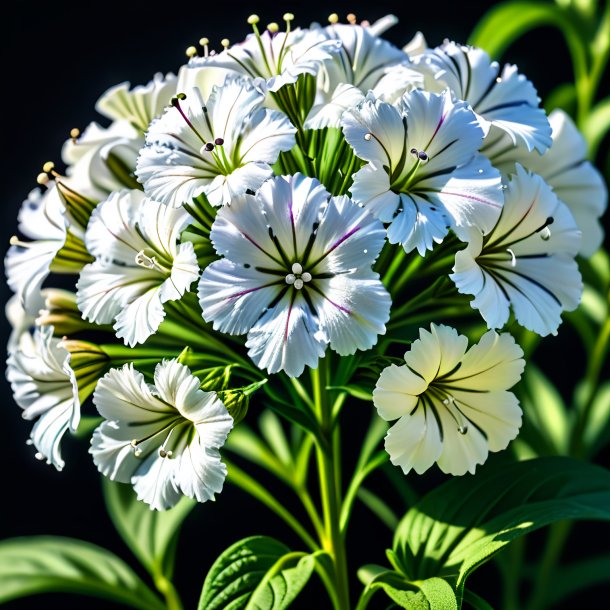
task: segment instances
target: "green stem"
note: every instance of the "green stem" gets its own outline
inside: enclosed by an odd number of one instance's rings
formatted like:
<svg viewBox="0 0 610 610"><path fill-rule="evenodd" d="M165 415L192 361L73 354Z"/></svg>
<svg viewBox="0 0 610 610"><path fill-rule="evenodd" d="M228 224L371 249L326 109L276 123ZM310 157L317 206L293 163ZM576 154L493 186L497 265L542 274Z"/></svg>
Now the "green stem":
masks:
<svg viewBox="0 0 610 610"><path fill-rule="evenodd" d="M554 571L560 558L565 543L571 529L571 522L563 521L551 525L549 531L547 542L540 564L534 588L525 610L544 610L548 592L548 588Z"/></svg>
<svg viewBox="0 0 610 610"><path fill-rule="evenodd" d="M155 577L155 585L159 592L164 596L167 610L183 610L182 602L176 589L172 582L163 575L161 574Z"/></svg>
<svg viewBox="0 0 610 610"><path fill-rule="evenodd" d="M526 538L522 537L515 540L510 544L500 562L503 584L503 602L502 607L506 610L521 610L520 591L521 569L524 561L525 545Z"/></svg>
<svg viewBox="0 0 610 610"><path fill-rule="evenodd" d="M324 447L318 444L317 449L318 470L325 532L321 542L323 547L329 554L333 561L334 567L334 591L329 592L334 600L335 610L349 610L350 606L346 551L340 525L341 513L340 482L340 454L339 429L332 426L332 406L328 401L327 380L327 361L322 360L317 370L312 371L312 376L314 395L314 402L323 433L328 441Z"/></svg>

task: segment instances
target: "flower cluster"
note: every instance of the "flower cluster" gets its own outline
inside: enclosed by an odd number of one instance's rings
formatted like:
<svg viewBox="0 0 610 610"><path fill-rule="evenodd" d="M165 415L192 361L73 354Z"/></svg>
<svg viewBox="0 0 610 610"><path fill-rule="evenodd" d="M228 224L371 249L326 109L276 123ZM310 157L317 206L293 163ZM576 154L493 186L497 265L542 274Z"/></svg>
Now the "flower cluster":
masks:
<svg viewBox="0 0 610 610"><path fill-rule="evenodd" d="M272 401L309 368L351 357L352 366L339 367L346 388L360 369L378 370L372 401L382 419L395 422L384 442L392 463L421 474L434 464L454 476L474 471L490 452L503 450L518 433L522 411L510 388L518 382L524 367L523 353L509 332L497 333L511 321L542 336L557 333L562 312L577 308L583 289L576 256L592 256L603 240L599 219L608 202L604 181L585 157L585 143L568 115L557 109L547 118L533 85L512 65L500 66L482 50L448 41L430 49L420 35L401 50L380 36L395 20L343 24L332 14L326 27L292 28L293 15L284 14L284 31L274 22L263 29L256 14L248 19L253 33L234 45L223 39L220 52L210 51L208 38L188 50L190 61L174 76L157 74L147 86L118 85L105 93L95 107L110 123L72 131L63 149L64 175L49 161L19 212L19 237L13 237L6 259L7 280L15 295L7 310L14 331L10 343L7 375L25 419L36 419L31 437L37 456L62 469L60 442L67 431L75 432L90 401L103 420L92 436L90 452L100 472L111 479L132 484L140 498L155 509L168 509L183 495L205 502L221 491L227 470L219 451L255 390ZM478 343L467 350L468 338L440 322L449 303L460 309ZM73 290L51 288L57 273L71 278ZM398 366L396 352L406 341L411 346ZM385 365L376 369L363 353L372 352Z"/></svg>

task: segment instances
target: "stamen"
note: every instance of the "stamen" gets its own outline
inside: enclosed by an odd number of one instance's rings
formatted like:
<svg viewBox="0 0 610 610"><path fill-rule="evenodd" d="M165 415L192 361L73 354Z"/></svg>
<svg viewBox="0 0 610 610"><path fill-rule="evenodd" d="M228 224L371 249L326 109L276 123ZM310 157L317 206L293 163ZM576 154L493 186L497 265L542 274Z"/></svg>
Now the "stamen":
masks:
<svg viewBox="0 0 610 610"><path fill-rule="evenodd" d="M225 38L220 41L221 46L225 49L226 49L230 46L230 42L229 39Z"/></svg>
<svg viewBox="0 0 610 610"><path fill-rule="evenodd" d="M454 396L448 395L442 402L446 406L449 413L455 421L458 426L457 430L460 434L465 435L468 430L468 426L465 420L466 419L459 408L456 406Z"/></svg>
<svg viewBox="0 0 610 610"><path fill-rule="evenodd" d="M297 278L294 283L294 287L298 290L302 289L304 284L303 280L301 278Z"/></svg>
<svg viewBox="0 0 610 610"><path fill-rule="evenodd" d="M278 32L279 30L279 26L276 22L272 22L267 25L267 29L270 33L274 34Z"/></svg>
<svg viewBox="0 0 610 610"><path fill-rule="evenodd" d="M43 172L47 173L51 173L55 167L55 164L51 161L47 161L49 162L44 163L43 168Z"/></svg>
<svg viewBox="0 0 610 610"><path fill-rule="evenodd" d="M468 427L466 426L461 426L457 429L460 434L464 435L467 433L468 429Z"/></svg>
<svg viewBox="0 0 610 610"><path fill-rule="evenodd" d="M298 275L302 274L303 270L302 265L299 263L294 263L292 266L292 272L297 275Z"/></svg>
<svg viewBox="0 0 610 610"><path fill-rule="evenodd" d="M428 161L429 158L426 152L424 151L419 151L418 154L418 158L422 161Z"/></svg>
<svg viewBox="0 0 610 610"><path fill-rule="evenodd" d="M513 250L509 248L508 247L507 251L511 256L511 265L512 267L516 267L517 262L517 258Z"/></svg>
<svg viewBox="0 0 610 610"><path fill-rule="evenodd" d="M77 128L72 128L70 131L70 137L73 143L76 143L77 138L80 136L80 130Z"/></svg>
<svg viewBox="0 0 610 610"><path fill-rule="evenodd" d="M36 182L40 185L45 186L49 183L50 179L47 173L42 172L37 175Z"/></svg>
<svg viewBox="0 0 610 610"><path fill-rule="evenodd" d="M208 48L209 43L209 39L207 37L204 37L200 38L199 43L203 48L204 52L204 57L208 57L209 55L209 46Z"/></svg>
<svg viewBox="0 0 610 610"><path fill-rule="evenodd" d="M36 452L34 456L36 460L41 461L45 458L44 457L40 452Z"/></svg>
<svg viewBox="0 0 610 610"><path fill-rule="evenodd" d="M551 238L551 233L550 228L547 226L540 231L540 236L542 240L547 241Z"/></svg>
<svg viewBox="0 0 610 610"><path fill-rule="evenodd" d="M296 276L293 274L287 274L285 278L286 283L290 285L292 285L294 284L296 280Z"/></svg>
<svg viewBox="0 0 610 610"><path fill-rule="evenodd" d="M302 274L301 277L304 282L308 282L311 281L312 277L312 275L308 272L306 272Z"/></svg>
<svg viewBox="0 0 610 610"><path fill-rule="evenodd" d="M214 144L210 142L208 142L201 148L201 152L205 151L207 152L211 152L214 148Z"/></svg>
<svg viewBox="0 0 610 610"><path fill-rule="evenodd" d="M328 22L331 24L335 24L339 22L339 17L337 13L333 13L328 16Z"/></svg>
<svg viewBox="0 0 610 610"><path fill-rule="evenodd" d="M19 239L16 235L14 235L9 239L9 244L12 246L18 246L23 248L27 248L31 246L28 242L24 242Z"/></svg>
<svg viewBox="0 0 610 610"><path fill-rule="evenodd" d="M253 14L248 17L247 22L250 25L254 25L259 23L260 19L258 15L254 14Z"/></svg>
<svg viewBox="0 0 610 610"><path fill-rule="evenodd" d="M216 138L214 142L215 145L217 146L221 146L225 143L224 142L223 138Z"/></svg>
<svg viewBox="0 0 610 610"><path fill-rule="evenodd" d="M198 55L198 52L196 47L192 45L185 50L186 57L192 58Z"/></svg>
<svg viewBox="0 0 610 610"><path fill-rule="evenodd" d="M293 20L294 20L294 15L291 13L285 13L283 16L283 20L288 23Z"/></svg>
<svg viewBox="0 0 610 610"><path fill-rule="evenodd" d="M150 256L146 254L145 250L142 250L136 254L135 259L136 264L143 267L147 269L160 269L160 268L154 255Z"/></svg>
<svg viewBox="0 0 610 610"><path fill-rule="evenodd" d="M355 14L353 13L349 13L346 17L347 20L349 24L353 25L357 24L357 19Z"/></svg>

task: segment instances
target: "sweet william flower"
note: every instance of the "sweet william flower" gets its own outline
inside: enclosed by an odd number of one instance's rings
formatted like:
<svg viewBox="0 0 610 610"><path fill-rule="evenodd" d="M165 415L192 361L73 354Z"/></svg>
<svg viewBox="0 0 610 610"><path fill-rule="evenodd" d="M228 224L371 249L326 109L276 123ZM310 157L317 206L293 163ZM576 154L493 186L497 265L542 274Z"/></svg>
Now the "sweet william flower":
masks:
<svg viewBox="0 0 610 610"><path fill-rule="evenodd" d="M468 349L468 340L454 329L443 325L432 324L430 330L420 329L420 335L405 355L405 365L399 366L393 364L383 370L373 393L373 402L380 416L387 421L399 420L390 428L385 440L385 447L393 464L401 467L406 475L412 468L420 475L436 462L442 471L453 475L474 474L477 465L486 461L489 452L502 451L518 434L522 415L517 398L508 389L518 382L524 368L523 352L508 333L500 335L493 331L486 332L477 344Z"/></svg>
<svg viewBox="0 0 610 610"><path fill-rule="evenodd" d="M276 161L280 152L289 150L295 143L295 129L281 112L263 107L264 95L242 78L230 77L219 87L214 87L207 101L203 100L197 87L175 97L172 106L157 120L152 123L146 137L146 145L141 151L138 159L136 173L149 197L178 208L204 192L212 205L219 206L250 190L255 191L272 173L271 165Z"/></svg>
<svg viewBox="0 0 610 610"><path fill-rule="evenodd" d="M283 16L286 23L286 31L280 31L276 24L260 33L258 27L259 18L255 15L250 16L248 20L254 31L243 41L230 46L226 40L225 48L221 53L193 59L190 64L194 67L207 67L222 68L250 78L262 92L276 92L285 85L295 83L301 74L317 75L322 63L339 50L340 44L337 40L329 39L321 29L291 29L290 24L294 16L288 12Z"/></svg>
<svg viewBox="0 0 610 610"><path fill-rule="evenodd" d="M199 379L192 375L189 369L175 360L165 360L155 368L154 385L147 384L141 373L134 369L131 363L110 371L99 381L93 397L94 404L105 420L93 434L90 452L99 471L112 480L132 484L139 499L150 505L151 509L164 510L173 507L183 494L202 502L214 499L214 495L221 492L227 472L226 466L221 462L219 451L233 425L233 419L215 393L202 391Z"/></svg>
<svg viewBox="0 0 610 610"><path fill-rule="evenodd" d="M213 322L216 330L232 334L248 333L247 344L250 356L259 367L274 373L282 370L291 376L299 376L306 365L315 368L327 345L343 356L371 348L384 331L389 316L390 299L377 274L370 270L384 243L384 226L345 196L332 197L317 180L298 174L273 178L265 183L255 196L246 195L234 200L219 211L211 231L211 239L216 250L223 258L210 264L203 272L198 291L204 319Z"/></svg>
<svg viewBox="0 0 610 610"><path fill-rule="evenodd" d="M341 121L345 137L357 156L369 162L355 174L351 192L353 199L385 223L389 223L388 240L392 243L401 243L407 252L417 249L422 254L444 239L449 227L474 226L488 232L498 218L502 204L500 175L483 155L477 153L483 139L483 132L474 114L465 102L454 102L448 90L440 95L415 90L405 94L396 107L381 101L370 95L356 108L345 112Z"/></svg>
<svg viewBox="0 0 610 610"><path fill-rule="evenodd" d="M448 87L456 97L469 103L476 114L486 136L494 129L507 134L514 146L519 146L542 153L551 145L551 130L544 110L538 107L540 100L532 83L519 73L516 66L507 64L500 70L499 64L491 60L488 54L481 49L448 41L436 48L427 50L412 61L426 77L425 86L426 90L439 92Z"/></svg>
<svg viewBox="0 0 610 610"><path fill-rule="evenodd" d="M180 232L190 223L190 217L184 210L173 208L147 198L142 192L133 190L114 193L94 210L88 226L85 239L88 250L96 260L84 267L77 283L77 302L85 320L99 324L110 324L113 320L117 336L131 346L143 342L158 329L165 316L163 305L167 301L180 299L200 274L192 242L179 243Z"/></svg>
<svg viewBox="0 0 610 610"><path fill-rule="evenodd" d="M505 193L505 203L496 226L485 236L476 231L471 231L468 247L456 254L452 278L459 292L475 296L470 305L479 311L490 328L500 328L508 321L510 306L521 325L541 335L555 334L560 323L562 310L571 311L579 305L582 289L582 280L574 259L580 247L580 232L567 206L560 201L541 177L529 173L518 165Z"/></svg>
<svg viewBox="0 0 610 610"><path fill-rule="evenodd" d="M58 470L63 470L64 464L60 449L61 440L69 428L73 432L77 429L80 419L80 403L76 376L70 365L70 354L62 345L60 340L53 338L53 326L38 327L33 336L26 333L12 351L7 361L7 379L11 385L15 400L23 410L23 418L29 420L37 420L31 432L30 441L37 450L36 457L53 465Z"/></svg>
<svg viewBox="0 0 610 610"><path fill-rule="evenodd" d="M499 170L506 174L514 173L516 163L541 176L552 188L558 198L568 206L582 234L579 255L590 257L602 245L604 234L600 219L607 206L608 195L605 183L600 173L587 159L587 144L570 117L562 110L556 109L548 116L552 131L553 145L542 155L535 151L529 152L513 146L507 136L495 138L492 145L486 146L485 153Z"/></svg>
<svg viewBox="0 0 610 610"><path fill-rule="evenodd" d="M8 284L17 295L26 312L35 316L44 303L40 288L50 272L51 266L57 254L65 244L68 231L68 222L65 216L64 206L55 184L43 193L40 188L32 191L22 205L19 215L19 230L32 241L24 241L14 237L5 259L5 267Z"/></svg>

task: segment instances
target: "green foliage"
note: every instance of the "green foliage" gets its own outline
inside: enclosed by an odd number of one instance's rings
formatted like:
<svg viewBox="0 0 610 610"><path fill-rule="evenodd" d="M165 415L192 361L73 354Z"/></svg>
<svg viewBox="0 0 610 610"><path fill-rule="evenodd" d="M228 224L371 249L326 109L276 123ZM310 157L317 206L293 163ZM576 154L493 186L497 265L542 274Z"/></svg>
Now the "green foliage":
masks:
<svg viewBox="0 0 610 610"><path fill-rule="evenodd" d="M165 610L165 606L156 596L122 560L107 550L85 542L68 538L50 537L38 537L16 538L0 542L0 604L19 598L40 593L57 592L68 592L100 597L119 603L144 610Z"/></svg>
<svg viewBox="0 0 610 610"><path fill-rule="evenodd" d="M123 539L147 570L156 578L160 575L171 576L173 569L174 552L173 543L184 520L196 505L194 500L183 497L174 508L163 512L153 511L143 502L138 501L132 486L113 482L104 477L103 488L108 512L116 528Z"/></svg>
<svg viewBox="0 0 610 610"><path fill-rule="evenodd" d="M199 610L282 610L288 607L307 583L314 569L314 557L305 553L292 552L282 543L272 538L264 536L255 536L241 540L224 551L214 563L205 580L199 604Z"/></svg>
<svg viewBox="0 0 610 610"><path fill-rule="evenodd" d="M406 514L396 532L392 556L407 580L414 581L440 576L445 578L454 585L458 598L462 596L464 584L469 574L514 539L551 523L568 519L587 519L610 520L610 472L597 466L567 458L553 457L508 464L489 464L481 469L474 478L468 477L455 478L436 488Z"/></svg>

